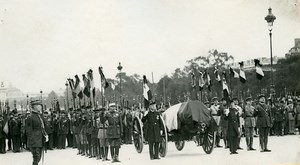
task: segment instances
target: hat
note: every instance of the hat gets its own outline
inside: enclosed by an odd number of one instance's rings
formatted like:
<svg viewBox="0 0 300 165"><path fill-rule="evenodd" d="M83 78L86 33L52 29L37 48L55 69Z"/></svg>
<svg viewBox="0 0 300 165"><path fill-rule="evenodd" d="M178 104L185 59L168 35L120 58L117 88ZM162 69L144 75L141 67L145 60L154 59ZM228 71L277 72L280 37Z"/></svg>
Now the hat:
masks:
<svg viewBox="0 0 300 165"><path fill-rule="evenodd" d="M245 100L245 101L249 101L253 99L251 97L247 97Z"/></svg>
<svg viewBox="0 0 300 165"><path fill-rule="evenodd" d="M237 100L238 102L238 98L237 97L233 97L232 100L233 101Z"/></svg>
<svg viewBox="0 0 300 165"><path fill-rule="evenodd" d="M263 97L266 98L264 94L262 94L258 96L258 100L259 99Z"/></svg>
<svg viewBox="0 0 300 165"><path fill-rule="evenodd" d="M155 101L151 101L149 105L153 105L157 103Z"/></svg>
<svg viewBox="0 0 300 165"><path fill-rule="evenodd" d="M49 114L46 110L44 113L45 114Z"/></svg>

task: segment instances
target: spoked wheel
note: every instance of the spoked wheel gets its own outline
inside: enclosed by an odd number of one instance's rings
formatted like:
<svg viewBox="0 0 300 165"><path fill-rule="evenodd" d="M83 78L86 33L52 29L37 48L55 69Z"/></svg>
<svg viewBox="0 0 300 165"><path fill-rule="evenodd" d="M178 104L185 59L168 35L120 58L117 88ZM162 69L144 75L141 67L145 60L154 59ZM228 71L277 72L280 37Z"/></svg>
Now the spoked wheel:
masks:
<svg viewBox="0 0 300 165"><path fill-rule="evenodd" d="M212 132L208 132L204 134L202 138L203 138L202 145L203 149L205 152L205 153L209 154L213 151L214 147L215 140L216 134L216 132L214 131Z"/></svg>
<svg viewBox="0 0 300 165"><path fill-rule="evenodd" d="M133 139L134 145L136 149L137 152L140 153L142 152L143 148L143 139L144 141L143 133L142 124L141 120L137 117L135 117L133 123Z"/></svg>
<svg viewBox="0 0 300 165"><path fill-rule="evenodd" d="M159 153L161 157L165 157L167 153L167 151L168 145L167 147L168 141L168 135L166 126L164 121L160 115L160 117L161 123L163 124L163 128L161 136L162 138L161 142L159 146Z"/></svg>
<svg viewBox="0 0 300 165"><path fill-rule="evenodd" d="M180 141L176 141L175 144L177 150L180 151L184 148L185 142L184 140L178 140Z"/></svg>

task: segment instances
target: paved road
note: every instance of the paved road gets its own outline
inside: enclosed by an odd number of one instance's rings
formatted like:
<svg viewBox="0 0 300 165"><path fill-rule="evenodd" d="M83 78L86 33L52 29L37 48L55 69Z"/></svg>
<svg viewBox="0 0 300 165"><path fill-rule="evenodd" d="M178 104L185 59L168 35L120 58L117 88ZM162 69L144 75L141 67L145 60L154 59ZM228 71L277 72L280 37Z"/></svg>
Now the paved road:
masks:
<svg viewBox="0 0 300 165"><path fill-rule="evenodd" d="M120 152L120 157L121 163L115 163L113 164L130 165L146 165L150 164L161 165L173 164L184 165L200 164L205 165L247 165L296 165L294 164L300 165L300 135L289 135L291 136L275 137L270 137L269 142L269 148L273 151L270 153L262 153L258 151L253 151L239 150L239 155L230 155L228 149L216 148L213 153L208 155L204 153L203 149L200 147L196 147L195 142L187 142L183 150L181 151L177 151L173 143L170 142L168 152L166 157L159 160L149 160L148 146L144 146L144 151L140 154L137 153L132 145L123 145ZM98 160L76 155L76 149L70 149L63 150L55 150L47 152L44 161L44 165L88 165L111 164L111 162L103 162ZM29 152L15 153L7 152L9 153L0 155L0 165L31 165L31 155ZM254 144L256 149L258 149L258 138L255 138ZM245 140L243 137L241 146L245 148Z"/></svg>

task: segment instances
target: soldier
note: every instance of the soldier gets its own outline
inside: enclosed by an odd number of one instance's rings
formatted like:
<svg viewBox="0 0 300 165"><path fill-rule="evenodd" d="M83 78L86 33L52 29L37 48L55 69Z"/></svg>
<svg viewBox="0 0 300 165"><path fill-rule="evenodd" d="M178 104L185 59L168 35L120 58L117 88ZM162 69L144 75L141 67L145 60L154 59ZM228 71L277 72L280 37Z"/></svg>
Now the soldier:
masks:
<svg viewBox="0 0 300 165"><path fill-rule="evenodd" d="M254 133L255 121L255 117L253 116L254 112L254 107L252 105L252 99L253 98L249 97L245 99L246 103L244 114L243 113L244 119L245 135L246 139L247 149L248 151L257 150L253 148L253 141Z"/></svg>
<svg viewBox="0 0 300 165"><path fill-rule="evenodd" d="M13 148L13 152L20 152L21 144L21 120L19 119L17 114L14 114L12 119L11 119L9 124L11 128L11 133L10 133L12 138Z"/></svg>
<svg viewBox="0 0 300 165"><path fill-rule="evenodd" d="M44 126L45 124L45 130L48 135L49 139L49 141L45 144L47 145L47 149L52 150L53 150L53 126L52 124L51 117L50 117L48 112L44 112L44 116L45 120L43 121L45 121Z"/></svg>
<svg viewBox="0 0 300 165"><path fill-rule="evenodd" d="M220 112L218 99L219 98L216 97L212 98L213 104L210 108L212 117L213 117L216 122L217 126L217 133L216 138L215 147L223 147L220 145L221 135L220 119Z"/></svg>
<svg viewBox="0 0 300 165"><path fill-rule="evenodd" d="M117 111L117 107L111 107L110 112L106 114L105 115L105 120L107 120L108 121L107 136L110 146L111 155L112 159L112 162L120 162L119 157L119 149L121 145L121 138L123 134L123 128L121 116L119 112Z"/></svg>
<svg viewBox="0 0 300 165"><path fill-rule="evenodd" d="M279 106L276 106L276 108L274 114L274 127L275 135L280 136L284 135L283 134L282 132L283 128L282 125L283 127L284 113L284 102L282 99L279 103Z"/></svg>
<svg viewBox="0 0 300 165"><path fill-rule="evenodd" d="M81 119L79 109L75 115L74 115L72 119L73 123L74 128L75 126L74 131L75 139L78 151L77 155L81 154L82 149L81 151L80 134L81 126L80 122L81 124Z"/></svg>
<svg viewBox="0 0 300 165"><path fill-rule="evenodd" d="M236 110L237 108L239 116L239 120L240 126L238 127L240 127L239 131L240 131L238 139L238 149L242 150L243 148L240 147L240 143L241 137L243 133L244 123L244 118L242 117L243 111L243 109L239 106L239 102L238 98L234 97L236 98L233 98L233 103L235 104L233 104Z"/></svg>
<svg viewBox="0 0 300 165"><path fill-rule="evenodd" d="M27 118L26 123L26 129L28 136L28 147L29 147L33 157L33 165L38 165L42 155L42 149L44 146L44 142L47 142L48 140L48 135L47 135L45 130L44 123L40 114L43 108L41 103L38 99L38 101L31 101L30 106L31 104L31 115Z"/></svg>
<svg viewBox="0 0 300 165"><path fill-rule="evenodd" d="M82 153L81 151L81 154L82 156L87 155L88 155L88 145L86 133L87 131L87 126L88 122L87 117L85 112L83 112L82 117L82 119L80 125L81 130L80 131L81 148Z"/></svg>
<svg viewBox="0 0 300 165"><path fill-rule="evenodd" d="M222 105L221 103L219 110L220 108L220 125L222 132L222 137L224 142L225 148L225 149L228 148L228 141L227 137L228 127L228 122L229 121L225 120L225 112L228 111L228 107L226 99L223 98L222 101Z"/></svg>
<svg viewBox="0 0 300 165"><path fill-rule="evenodd" d="M228 122L228 131L227 133L229 146L230 154L238 154L237 150L239 144L238 139L240 132L239 114L238 110L235 105L233 100L231 100L231 102L229 110L230 111L226 110L225 114L226 114L225 118Z"/></svg>
<svg viewBox="0 0 300 165"><path fill-rule="evenodd" d="M288 99L287 103L288 103L287 107L285 108L287 108L288 118L288 134L295 134L295 114L293 101L292 99Z"/></svg>
<svg viewBox="0 0 300 165"><path fill-rule="evenodd" d="M123 121L124 125L124 140L125 144L132 144L132 131L133 121L133 117L131 112L130 109L126 109L125 112Z"/></svg>
<svg viewBox="0 0 300 165"><path fill-rule="evenodd" d="M58 133L59 137L59 149L65 149L66 147L66 137L68 133L69 129L69 121L64 111L62 111L61 114L59 121Z"/></svg>
<svg viewBox="0 0 300 165"><path fill-rule="evenodd" d="M160 119L160 115L157 111L155 102L152 102L149 107L149 110L147 111L142 119L143 123L145 123L145 133L146 135L145 140L147 140L149 144L149 150L150 158L151 160L156 159L160 159L159 156L158 151L159 153L159 144L161 141L161 136L160 132L162 129L162 124Z"/></svg>
<svg viewBox="0 0 300 165"><path fill-rule="evenodd" d="M105 161L109 161L108 157L107 159L108 151L108 147L109 145L107 137L107 133L108 121L105 121L105 116L104 116L107 112L107 110L103 108L102 108L98 119L97 120L97 127L99 128L98 135L99 142L100 148L100 153L99 160L102 156L102 160Z"/></svg>
<svg viewBox="0 0 300 165"><path fill-rule="evenodd" d="M269 108L266 104L265 97L264 95L260 95L258 98L259 103L258 104L255 109L254 116L257 116L257 121L256 125L259 130L259 138L261 150L261 152L271 152L271 150L269 150L267 146L268 142L268 138L269 130L271 126L271 115L270 106Z"/></svg>
<svg viewBox="0 0 300 165"><path fill-rule="evenodd" d="M98 112L99 114L99 109L95 109L97 110L93 110L92 125L91 139L92 141L92 157L98 157L100 155L99 150L100 150L99 147L99 142L97 137L98 135L98 131L99 129L97 127L97 122L96 122L99 117Z"/></svg>
<svg viewBox="0 0 300 165"><path fill-rule="evenodd" d="M4 131L3 131L5 124L2 114L0 114L0 154L2 154L6 153L5 144L5 138L6 140L5 136L6 136Z"/></svg>

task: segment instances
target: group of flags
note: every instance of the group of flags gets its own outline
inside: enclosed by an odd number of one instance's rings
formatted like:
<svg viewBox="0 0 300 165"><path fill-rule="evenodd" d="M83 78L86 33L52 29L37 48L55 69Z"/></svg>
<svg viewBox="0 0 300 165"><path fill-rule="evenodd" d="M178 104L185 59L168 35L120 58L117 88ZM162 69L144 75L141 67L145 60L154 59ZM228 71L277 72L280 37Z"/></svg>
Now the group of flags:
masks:
<svg viewBox="0 0 300 165"><path fill-rule="evenodd" d="M222 84L223 91L224 97L230 96L229 95L229 88L227 84L226 78L226 74L225 69L222 73L222 79L219 73L219 70L216 65L213 72L216 81ZM211 88L211 79L209 74L207 70L204 70L204 73L203 71L199 71L199 74L198 85L201 91L202 89L203 91L204 86L207 85L209 92ZM231 76L234 78L239 78L240 82L242 83L246 83L247 79L246 80L246 75L244 71L244 62L239 62L240 67L239 68L239 73L233 69L234 68L229 67L230 75ZM256 75L257 79L261 80L264 77L264 73L261 67L262 67L259 60L257 59L254 60L255 65ZM191 77L191 83L193 88L196 87L197 83L196 76L194 72L192 72L190 73Z"/></svg>
<svg viewBox="0 0 300 165"><path fill-rule="evenodd" d="M72 94L75 99L78 97L81 101L85 95L88 98L95 98L96 92L95 82L94 80L93 71L91 68L87 73L82 75L83 88L82 86L81 88L81 81L78 75L76 75L75 74L74 79L70 78L67 79L71 90L72 90ZM104 92L104 90L109 87L109 83L108 83L102 70L102 67L99 67L100 82L100 86L101 92L105 93Z"/></svg>

